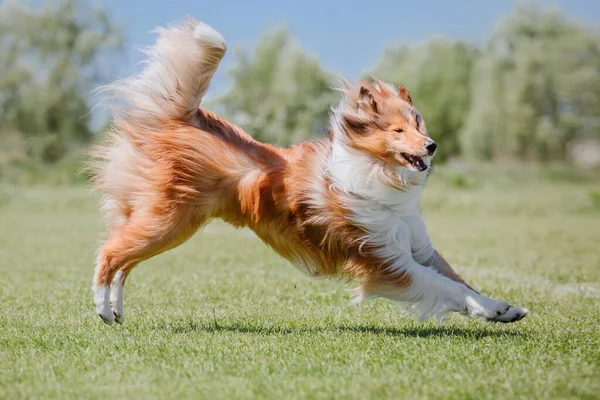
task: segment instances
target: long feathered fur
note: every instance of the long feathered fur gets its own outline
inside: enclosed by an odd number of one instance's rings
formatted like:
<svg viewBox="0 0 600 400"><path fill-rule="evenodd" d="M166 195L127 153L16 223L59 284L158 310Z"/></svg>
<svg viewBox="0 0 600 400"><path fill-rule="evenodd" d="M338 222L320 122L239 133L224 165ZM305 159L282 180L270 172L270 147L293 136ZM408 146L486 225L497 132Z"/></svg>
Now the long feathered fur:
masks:
<svg viewBox="0 0 600 400"><path fill-rule="evenodd" d="M151 176L153 160L149 159L150 153L143 150L150 142L150 136L164 134L164 122L174 118L194 122L198 117L198 109L210 85L211 80L226 51L225 39L211 27L189 17L185 23L167 28L159 28L154 32L159 36L155 45L145 50L148 60L142 73L129 79L119 80L100 89L111 99L118 101L112 105L114 121L112 128L107 132L107 143L94 148L91 154L95 160L90 164L95 188L104 193L102 208L111 227L120 223L130 212L130 200L150 192L155 177Z"/></svg>
<svg viewBox="0 0 600 400"><path fill-rule="evenodd" d="M114 111L114 122L106 144L95 148L94 187L104 194L103 206L108 222L108 237L99 250L93 289L97 312L106 323L123 322L123 285L130 272L138 263L181 244L213 218L219 218L237 227L249 227L268 245L309 275L359 280L360 285L354 292L358 300L381 296L404 302L419 317L442 316L451 310L493 318L506 311L508 304L483 297L466 285L452 269L437 258L420 215L418 202L435 147L406 89L394 87L381 81L346 83L340 105L332 110L330 138L306 142L290 148L280 148L256 141L241 128L212 113L199 107L226 49L224 37L204 23L190 19L183 24L159 30L157 44L148 50L149 60L143 72L135 77L109 85L107 89L118 102ZM515 311L510 316L513 320L522 315Z"/></svg>

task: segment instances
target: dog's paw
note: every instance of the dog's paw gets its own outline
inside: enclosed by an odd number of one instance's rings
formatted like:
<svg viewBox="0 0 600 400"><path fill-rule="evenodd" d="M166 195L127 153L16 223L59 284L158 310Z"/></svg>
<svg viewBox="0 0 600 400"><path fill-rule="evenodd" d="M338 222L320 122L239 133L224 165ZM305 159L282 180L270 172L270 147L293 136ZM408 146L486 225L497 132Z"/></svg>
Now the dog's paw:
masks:
<svg viewBox="0 0 600 400"><path fill-rule="evenodd" d="M98 313L99 316L105 324L110 325L112 325L114 322L114 318L112 314L111 313L105 314Z"/></svg>
<svg viewBox="0 0 600 400"><path fill-rule="evenodd" d="M106 307L102 306L103 307L97 307L97 312L102 321L108 325L112 325L114 322L114 316L110 306Z"/></svg>
<svg viewBox="0 0 600 400"><path fill-rule="evenodd" d="M115 322L119 324L123 324L124 320L124 315L123 298L124 292L123 279L123 275L122 271L118 271L113 280L110 295L110 305Z"/></svg>
<svg viewBox="0 0 600 400"><path fill-rule="evenodd" d="M110 305L113 317L115 322L121 325L124 323L124 314L123 305L122 301L115 301L111 300L111 304Z"/></svg>
<svg viewBox="0 0 600 400"><path fill-rule="evenodd" d="M529 311L525 308L519 307L514 307L516 308L511 308L504 314L494 318L489 319L490 321L495 322L510 323L518 321L524 318L528 315Z"/></svg>
<svg viewBox="0 0 600 400"><path fill-rule="evenodd" d="M124 322L124 315L117 313L114 309L112 313L113 314L114 320L116 323L122 325Z"/></svg>
<svg viewBox="0 0 600 400"><path fill-rule="evenodd" d="M494 319L507 313L510 308L510 304L505 301L500 301L492 299L479 295L475 296L469 296L467 299L467 315L474 317L481 317L489 319Z"/></svg>
<svg viewBox="0 0 600 400"><path fill-rule="evenodd" d="M99 315L103 322L111 326L114 322L113 314L110 305L109 297L110 295L110 286L98 286L93 288L94 294L94 302L97 314Z"/></svg>

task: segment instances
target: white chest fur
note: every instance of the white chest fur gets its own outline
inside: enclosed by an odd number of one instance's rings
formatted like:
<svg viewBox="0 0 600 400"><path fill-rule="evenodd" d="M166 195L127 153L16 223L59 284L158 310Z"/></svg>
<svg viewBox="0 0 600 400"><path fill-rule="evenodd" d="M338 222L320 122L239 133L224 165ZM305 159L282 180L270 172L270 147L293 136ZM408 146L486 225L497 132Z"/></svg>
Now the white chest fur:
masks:
<svg viewBox="0 0 600 400"><path fill-rule="evenodd" d="M385 259L397 263L402 263L401 258L414 257L417 262L425 262L434 252L424 223L421 217L418 202L424 185L407 185L401 189L390 186L383 179L383 166L360 152L349 148L335 139L328 167L330 176L337 189L347 196L346 203L353 211L352 221L368 231L363 243L369 242L374 243L386 250ZM418 181L424 183L425 173L398 167L397 172L401 181Z"/></svg>

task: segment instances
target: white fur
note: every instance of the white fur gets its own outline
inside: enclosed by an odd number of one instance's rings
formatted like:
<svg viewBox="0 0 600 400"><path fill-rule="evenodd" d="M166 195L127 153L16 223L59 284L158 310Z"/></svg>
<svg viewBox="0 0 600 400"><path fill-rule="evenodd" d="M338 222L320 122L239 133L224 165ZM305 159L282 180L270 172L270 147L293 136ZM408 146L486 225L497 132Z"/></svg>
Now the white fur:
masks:
<svg viewBox="0 0 600 400"><path fill-rule="evenodd" d="M207 24L199 21L193 33L193 37L209 44L212 46L226 50L226 43L224 37L218 32Z"/></svg>
<svg viewBox="0 0 600 400"><path fill-rule="evenodd" d="M408 182L414 180L424 184L426 172L413 171L406 168L398 167L397 172L401 182L405 185L407 190L399 190L382 181L381 176L383 172L384 165L374 160L367 155L346 146L342 140L334 136L331 156L328 167L330 173L337 188L347 194L352 194L372 200L373 204L384 206L394 209L400 215L407 215L414 214L416 208L418 211L418 200L423 189L422 185L409 187Z"/></svg>
<svg viewBox="0 0 600 400"><path fill-rule="evenodd" d="M113 324L114 320L112 312L110 305L110 286L93 286L94 297L94 301L96 308L96 312L102 319L106 324L111 325Z"/></svg>
<svg viewBox="0 0 600 400"><path fill-rule="evenodd" d="M123 275L120 269L115 275L113 279L112 286L110 293L110 303L115 320L118 324L123 324L124 320L124 311L123 304L124 292Z"/></svg>
<svg viewBox="0 0 600 400"><path fill-rule="evenodd" d="M111 325L113 324L114 320L112 312L110 305L110 286L103 286L98 284L99 280L100 262L100 257L98 257L96 263L96 267L94 276L92 289L94 302L97 313L106 324Z"/></svg>
<svg viewBox="0 0 600 400"><path fill-rule="evenodd" d="M508 303L488 298L422 264L433 255L434 250L424 223L421 217L418 202L423 189L427 173L401 167L396 170L403 187L397 188L386 182L383 173L383 166L369 156L351 148L345 144L345 135L340 121L343 104L334 114L332 119L333 141L332 153L329 161L328 172L336 188L346 195L346 203L355 212L351 217L354 223L362 227L368 232L363 239L363 244L369 242L377 245L380 249L378 256L383 260L391 263L391 269L409 274L412 279L412 285L403 291L393 287L378 287L375 292L364 293L360 287L355 292L355 302L374 297L384 297L406 303L411 312L422 319L434 316L440 319L449 312L454 311L463 313L467 315L494 318L506 312L509 307Z"/></svg>
<svg viewBox="0 0 600 400"><path fill-rule="evenodd" d="M515 308L510 308L506 313L495 318L492 318L491 321L508 323L515 322L527 316L529 312L526 308L517 307Z"/></svg>
<svg viewBox="0 0 600 400"><path fill-rule="evenodd" d="M144 51L150 57L143 72L135 77L119 81L105 87L116 98L134 107L125 110L128 119L133 119L146 124L149 128L161 125L156 123L157 119L175 117L187 118L198 109L201 101L208 89L212 78L226 50L225 41L219 33L205 23L191 19L182 25L157 29L158 37L156 44ZM117 108L118 113L124 110Z"/></svg>

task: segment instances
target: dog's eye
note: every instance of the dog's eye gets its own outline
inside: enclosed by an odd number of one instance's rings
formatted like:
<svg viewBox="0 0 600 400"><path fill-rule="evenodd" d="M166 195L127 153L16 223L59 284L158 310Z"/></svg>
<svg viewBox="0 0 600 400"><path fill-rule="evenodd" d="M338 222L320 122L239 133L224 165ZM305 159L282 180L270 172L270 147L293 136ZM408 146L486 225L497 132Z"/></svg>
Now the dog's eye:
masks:
<svg viewBox="0 0 600 400"><path fill-rule="evenodd" d="M402 129L395 129L394 131L399 133L403 133L405 131Z"/></svg>

